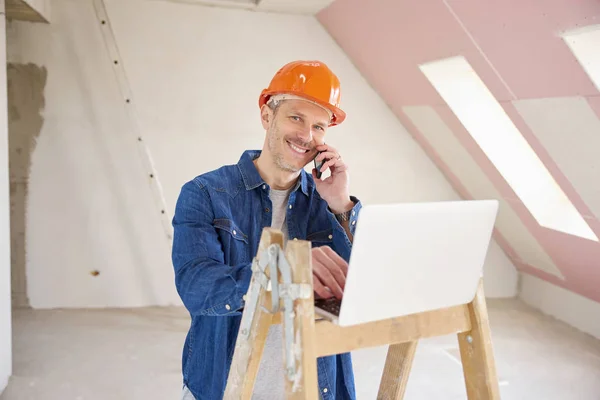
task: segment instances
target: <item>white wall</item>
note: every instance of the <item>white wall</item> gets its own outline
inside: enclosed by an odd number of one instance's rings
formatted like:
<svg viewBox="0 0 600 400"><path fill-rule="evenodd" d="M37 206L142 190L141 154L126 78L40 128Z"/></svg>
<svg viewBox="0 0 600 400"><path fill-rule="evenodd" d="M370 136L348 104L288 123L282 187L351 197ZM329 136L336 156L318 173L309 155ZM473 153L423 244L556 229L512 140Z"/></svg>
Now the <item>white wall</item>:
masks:
<svg viewBox="0 0 600 400"><path fill-rule="evenodd" d="M529 305L582 331L600 339L600 303L560 287L534 276L527 274L521 274L521 288L519 294L519 298Z"/></svg>
<svg viewBox="0 0 600 400"><path fill-rule="evenodd" d="M264 134L259 123L258 96L278 68L292 59L309 58L325 60L342 81L342 105L348 114L347 122L329 131L328 142L338 147L351 168L352 192L365 202L444 200L459 198L450 185L314 18L222 9L157 1L133 0L106 0L110 22L132 94L132 103L123 103L102 35L91 0L56 0L52 5L52 26L16 23L11 32L9 58L14 62L31 62L48 67L44 123L32 159L27 216L27 277L29 297L32 307L81 307L132 306L179 303L173 284L169 243L165 238L138 153L125 107L134 108L136 121L152 153L164 191L170 216L182 183L196 175L226 163L236 163L243 149L262 147ZM487 293L497 296L514 296L517 276L511 263L494 242L485 267ZM96 278L90 274L93 269L101 272Z"/></svg>
<svg viewBox="0 0 600 400"><path fill-rule="evenodd" d="M0 394L4 389L12 372L12 338L11 315L11 279L10 234L10 205L8 159L8 137L7 114L6 79L6 68L0 68ZM0 65L6 65L6 27L4 0L0 0Z"/></svg>

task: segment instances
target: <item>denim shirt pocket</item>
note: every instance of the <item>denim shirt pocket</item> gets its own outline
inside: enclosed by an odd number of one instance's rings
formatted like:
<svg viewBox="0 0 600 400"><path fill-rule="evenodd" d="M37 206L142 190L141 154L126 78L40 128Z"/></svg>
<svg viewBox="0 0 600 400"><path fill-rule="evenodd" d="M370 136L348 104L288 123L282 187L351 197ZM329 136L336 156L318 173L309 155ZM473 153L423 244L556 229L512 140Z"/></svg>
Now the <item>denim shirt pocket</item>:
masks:
<svg viewBox="0 0 600 400"><path fill-rule="evenodd" d="M222 245L225 258L224 262L227 264L232 265L248 262L250 258L248 254L249 250L249 241L248 237L233 220L224 218L222 218L213 220L213 226L217 229Z"/></svg>
<svg viewBox="0 0 600 400"><path fill-rule="evenodd" d="M306 240L311 242L311 247L319 247L325 245L331 246L333 242L333 229L329 228L331 229L327 229L320 231L314 232L307 235Z"/></svg>

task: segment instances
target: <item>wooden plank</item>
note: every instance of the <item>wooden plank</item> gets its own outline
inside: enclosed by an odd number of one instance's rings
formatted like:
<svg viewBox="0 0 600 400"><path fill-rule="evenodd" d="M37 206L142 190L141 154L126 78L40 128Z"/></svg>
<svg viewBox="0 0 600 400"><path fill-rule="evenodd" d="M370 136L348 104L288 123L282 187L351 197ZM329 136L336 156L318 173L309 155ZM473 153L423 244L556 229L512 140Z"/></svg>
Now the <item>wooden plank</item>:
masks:
<svg viewBox="0 0 600 400"><path fill-rule="evenodd" d="M244 376L245 381L243 387L241 398L249 400L251 399L259 368L266 341L270 326L271 326L272 314L263 311L259 308L256 312L258 313L256 325L252 325L254 330L251 333L251 340L253 343L253 349L247 363L247 370ZM270 300L264 299L263 297L263 303L258 302L265 307L270 307Z"/></svg>
<svg viewBox="0 0 600 400"><path fill-rule="evenodd" d="M286 399L301 400L314 400L319 398L317 374L315 331L314 296L313 291L310 289L310 297L306 299L298 299L294 301L294 311L295 315L293 324L294 336L293 346L295 354L296 375L291 379L286 379L285 385L286 391ZM288 241L285 254L292 270L292 282L299 284L308 284L312 287L313 277L312 271L311 248L310 241ZM284 318L282 332L286 332L286 322ZM284 351L284 367L287 363L287 355ZM285 335L283 339L285 344Z"/></svg>
<svg viewBox="0 0 600 400"><path fill-rule="evenodd" d="M27 21L32 22L36 22L47 23L49 22L44 16L25 1L23 0L5 0L5 14L7 19Z"/></svg>
<svg viewBox="0 0 600 400"><path fill-rule="evenodd" d="M234 400L245 399L250 400L251 398L266 339L272 320L272 314L262 311L260 305L264 305L270 309L270 295L263 290L260 290L258 305L252 320L249 337L245 340L238 334L231 366L225 391L224 398ZM272 244L278 244L283 247L283 236L281 231L274 230L270 228L265 228L262 233L257 256L259 257L263 250ZM250 311L246 307L242 320L249 317L246 313ZM268 267L265 274L269 275ZM251 279L254 281L255 277L254 274Z"/></svg>
<svg viewBox="0 0 600 400"><path fill-rule="evenodd" d="M346 327L341 327L325 320L321 320L316 323L317 351L317 357L343 353L362 348L413 341L424 338L468 331L471 327L467 305L458 306L369 323Z"/></svg>
<svg viewBox="0 0 600 400"><path fill-rule="evenodd" d="M480 281L476 295L472 303L468 305L469 314L472 326L471 330L458 334L459 345L468 399L487 400L495 400L500 399L499 388L494 358L490 326L483 289L483 282Z"/></svg>
<svg viewBox="0 0 600 400"><path fill-rule="evenodd" d="M410 371L417 347L417 340L408 342L390 345L388 351L383 374L378 393L377 400L399 400L403 399L407 384Z"/></svg>

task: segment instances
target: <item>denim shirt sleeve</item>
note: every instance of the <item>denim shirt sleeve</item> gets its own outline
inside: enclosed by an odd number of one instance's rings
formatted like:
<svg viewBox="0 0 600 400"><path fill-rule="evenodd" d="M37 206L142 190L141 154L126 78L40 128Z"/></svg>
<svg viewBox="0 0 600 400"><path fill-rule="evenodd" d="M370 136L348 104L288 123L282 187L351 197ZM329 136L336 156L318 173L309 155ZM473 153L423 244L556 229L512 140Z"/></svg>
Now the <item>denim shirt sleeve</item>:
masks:
<svg viewBox="0 0 600 400"><path fill-rule="evenodd" d="M326 210L333 227L334 232L333 239L333 248L341 257L347 261L349 261L349 259L352 247L352 243L348 237L346 231L339 221L335 217L335 216L327 206ZM354 202L354 206L351 210L349 224L350 233L354 236L357 224L357 221L362 205L361 201L354 196L350 196L352 201Z"/></svg>
<svg viewBox="0 0 600 400"><path fill-rule="evenodd" d="M223 256L218 257L222 252L217 232L213 225L214 216L212 204L206 188L196 181L190 181L183 185L177 201L173 221L174 233L172 251L172 260L175 271L175 282L178 293L191 315L209 315L213 316L240 315L243 302L242 297L248 289L252 272L250 263L231 266L223 263Z"/></svg>

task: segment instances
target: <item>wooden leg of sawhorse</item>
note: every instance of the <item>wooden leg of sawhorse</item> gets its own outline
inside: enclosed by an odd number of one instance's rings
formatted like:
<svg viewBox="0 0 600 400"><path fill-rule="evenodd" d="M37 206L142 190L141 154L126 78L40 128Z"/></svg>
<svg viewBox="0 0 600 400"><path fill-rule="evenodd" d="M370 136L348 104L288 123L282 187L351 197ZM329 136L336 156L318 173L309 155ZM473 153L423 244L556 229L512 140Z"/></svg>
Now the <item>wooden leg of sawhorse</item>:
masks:
<svg viewBox="0 0 600 400"><path fill-rule="evenodd" d="M471 330L464 332L458 334L458 338L464 377L467 391L468 399L473 400L496 400L500 399L499 388L494 357L488 314L483 289L483 282L480 281L476 295L473 301L467 305L469 312L469 316L471 323Z"/></svg>
<svg viewBox="0 0 600 400"><path fill-rule="evenodd" d="M384 369L378 392L377 400L399 400L403 399L410 371L416 350L418 341L410 341L402 343L390 345L388 351Z"/></svg>
<svg viewBox="0 0 600 400"><path fill-rule="evenodd" d="M292 272L292 281L296 284L308 284L311 288L309 298L302 298L294 300L293 338L293 345L295 357L296 375L293 381L286 379L286 399L301 400L314 400L319 398L319 389L318 385L315 329L314 296L312 289L313 278L312 274L311 243L306 241L292 241L287 243L285 255L290 265ZM286 321L283 321L284 343L285 339ZM287 356L284 351L284 368L287 363Z"/></svg>
<svg viewBox="0 0 600 400"><path fill-rule="evenodd" d="M254 386L258 372L262 355L272 319L272 315L261 310L256 310L260 315L252 333L246 349L248 350L247 368L246 372L241 383L240 390L241 397L236 397L243 399L251 399ZM232 367L235 365L232 362Z"/></svg>
<svg viewBox="0 0 600 400"><path fill-rule="evenodd" d="M500 400L498 381L493 353L490 325L483 289L483 281L480 281L476 295L472 302L465 305L468 312L468 317L470 324L470 329L458 334L458 339L468 400ZM377 399L382 400L399 400L403 399L417 345L417 340L390 345Z"/></svg>

